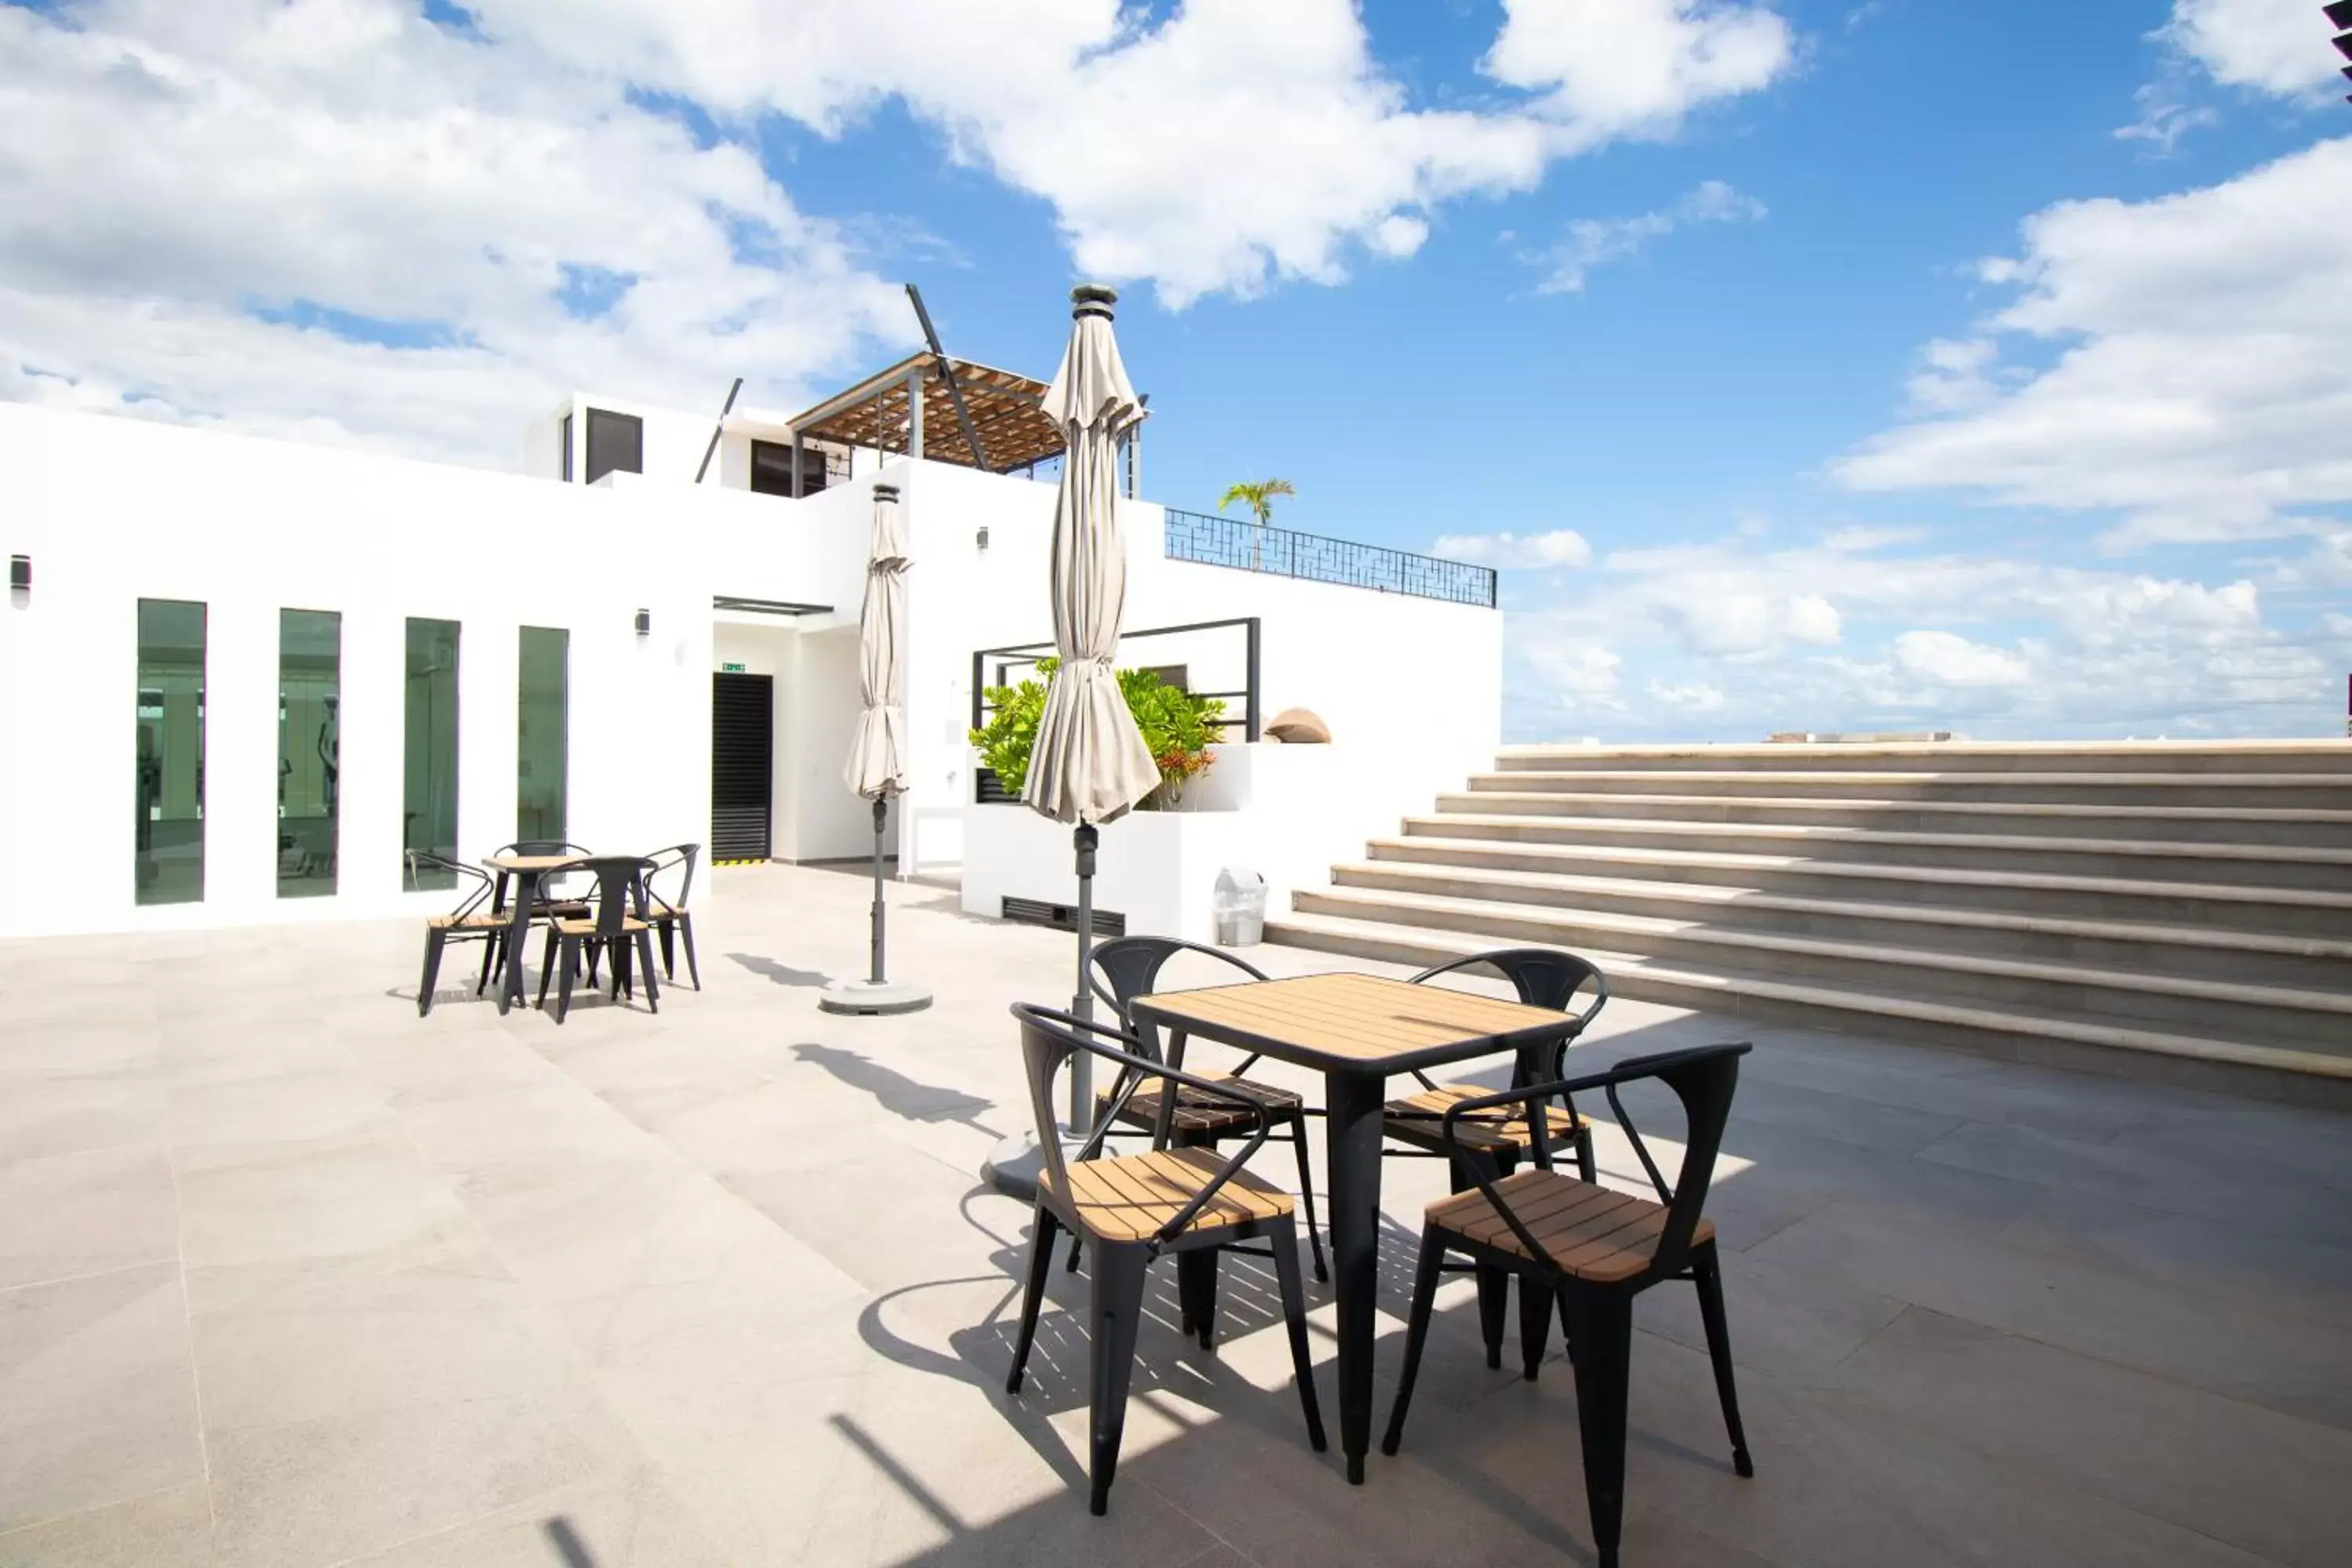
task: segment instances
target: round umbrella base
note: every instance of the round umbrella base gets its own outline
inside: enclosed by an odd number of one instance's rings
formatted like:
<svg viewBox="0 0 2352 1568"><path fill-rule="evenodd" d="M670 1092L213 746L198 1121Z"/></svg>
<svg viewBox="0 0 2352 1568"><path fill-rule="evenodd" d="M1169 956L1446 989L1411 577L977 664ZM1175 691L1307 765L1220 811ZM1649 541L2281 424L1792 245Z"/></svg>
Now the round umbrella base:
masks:
<svg viewBox="0 0 2352 1568"><path fill-rule="evenodd" d="M856 980L829 983L817 1001L821 1010L835 1014L866 1016L903 1014L928 1008L932 1003L932 993L921 986L901 983Z"/></svg>
<svg viewBox="0 0 2352 1568"><path fill-rule="evenodd" d="M1020 1133L1003 1139L992 1149L981 1172L982 1178L1000 1193L1022 1201L1034 1201L1044 1162L1040 1146L1033 1133ZM1085 1141L1064 1130L1061 1143L1065 1162L1075 1162Z"/></svg>

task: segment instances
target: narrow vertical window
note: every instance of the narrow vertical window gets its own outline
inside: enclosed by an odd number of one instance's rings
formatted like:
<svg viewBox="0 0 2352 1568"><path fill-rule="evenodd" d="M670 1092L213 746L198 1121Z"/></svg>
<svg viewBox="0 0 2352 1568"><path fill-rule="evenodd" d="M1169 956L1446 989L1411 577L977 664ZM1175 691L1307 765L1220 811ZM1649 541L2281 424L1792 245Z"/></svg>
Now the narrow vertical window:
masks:
<svg viewBox="0 0 2352 1568"><path fill-rule="evenodd" d="M564 482L570 482L573 478L573 416L566 412L562 420L561 479Z"/></svg>
<svg viewBox="0 0 2352 1568"><path fill-rule="evenodd" d="M568 630L526 626L520 629L518 704L518 840L565 840L568 763Z"/></svg>
<svg viewBox="0 0 2352 1568"><path fill-rule="evenodd" d="M331 896L336 890L339 842L340 615L333 612L280 609L277 872L280 898Z"/></svg>
<svg viewBox="0 0 2352 1568"><path fill-rule="evenodd" d="M404 723L404 846L455 858L457 852L458 734L457 685L459 625L454 622L413 618L406 622ZM454 874L421 872L412 886L446 889L455 886Z"/></svg>
<svg viewBox="0 0 2352 1568"><path fill-rule="evenodd" d="M593 485L611 471L643 473L643 423L641 417L592 408L586 411L584 482Z"/></svg>
<svg viewBox="0 0 2352 1568"><path fill-rule="evenodd" d="M202 901L204 894L204 825L206 607L203 603L142 599L138 604L135 870L135 902L143 905Z"/></svg>

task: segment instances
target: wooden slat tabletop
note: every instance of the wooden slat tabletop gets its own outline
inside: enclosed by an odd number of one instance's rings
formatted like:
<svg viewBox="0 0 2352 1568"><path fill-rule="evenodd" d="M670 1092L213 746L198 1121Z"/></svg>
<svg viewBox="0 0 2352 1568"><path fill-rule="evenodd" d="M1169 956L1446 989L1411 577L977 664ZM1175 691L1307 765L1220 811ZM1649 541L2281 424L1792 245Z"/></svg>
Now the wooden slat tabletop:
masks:
<svg viewBox="0 0 2352 1568"><path fill-rule="evenodd" d="M1149 995L1130 1004L1137 1015L1159 1025L1325 1070L1402 1071L1554 1037L1575 1024L1570 1016L1492 997L1358 973L1320 974Z"/></svg>

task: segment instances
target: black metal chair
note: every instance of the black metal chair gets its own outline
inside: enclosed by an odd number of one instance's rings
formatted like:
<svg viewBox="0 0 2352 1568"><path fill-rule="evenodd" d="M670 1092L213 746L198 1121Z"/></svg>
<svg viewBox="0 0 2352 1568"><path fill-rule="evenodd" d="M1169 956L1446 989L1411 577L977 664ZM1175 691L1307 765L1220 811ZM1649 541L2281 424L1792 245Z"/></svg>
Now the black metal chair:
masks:
<svg viewBox="0 0 2352 1568"><path fill-rule="evenodd" d="M405 850L411 889L420 886L419 871L429 869L453 874L461 889L471 882L471 889L451 912L428 918L418 1005L420 1018L430 1013L445 946L451 942L481 941L485 944L484 985L490 971L490 959L507 928L507 917L489 909L495 888L488 872L424 849Z"/></svg>
<svg viewBox="0 0 2352 1568"><path fill-rule="evenodd" d="M1253 1178L1242 1167L1265 1141L1273 1109L1231 1080L1213 1080L1180 1072L1142 1053L1136 1036L1044 1007L1013 1005L1044 1164L1038 1184L1027 1279L1006 1390L1019 1394L1051 1267L1057 1227L1087 1241L1091 1251L1089 1511L1103 1515L1115 1475L1149 1269L1161 1254L1175 1254L1181 1263L1243 1240L1263 1237L1271 1247L1308 1437L1318 1452L1327 1447L1308 1349L1291 1194ZM1221 1163L1207 1148L1174 1148L1119 1158L1098 1158L1108 1120L1100 1122L1073 1162L1066 1160L1057 1135L1053 1082L1080 1050L1120 1068L1113 1103L1120 1106L1148 1080L1162 1082L1161 1093L1187 1090L1230 1105L1251 1120L1252 1131L1242 1150Z"/></svg>
<svg viewBox="0 0 2352 1568"><path fill-rule="evenodd" d="M656 928L660 946L664 979L674 981L674 943L681 938L693 987L700 990L688 899L701 848L700 844L684 844L656 851L649 858L653 868L643 879L646 899L643 917ZM656 885L656 879L671 869L682 869L676 900L666 899Z"/></svg>
<svg viewBox="0 0 2352 1568"><path fill-rule="evenodd" d="M655 979L651 924L640 916L643 877L653 862L639 857L601 857L568 862L561 870L593 876L597 889L590 917L550 919L542 958L538 1004L544 1008L549 982L561 968L561 983L556 1016L559 1025L565 1020L580 958L584 949L589 956L592 985L596 954L610 952L614 998L617 1002L625 992L633 996L632 948L643 974L650 1011L658 1013L658 985Z"/></svg>
<svg viewBox="0 0 2352 1568"><path fill-rule="evenodd" d="M1221 949L1164 936L1137 935L1112 939L1093 949L1089 984L1140 1043L1143 1056L1162 1060L1157 1029L1138 1026L1129 1014L1130 1002L1151 992L1163 967L1179 953L1198 953L1218 960L1256 981L1269 978L1262 970ZM1328 1282L1328 1273L1317 1219L1306 1119L1315 1113L1297 1093L1242 1077L1260 1058L1251 1053L1232 1071L1195 1071L1209 1081L1233 1084L1267 1106L1275 1123L1268 1141L1290 1142L1294 1147L1306 1226L1318 1282ZM1180 1146L1215 1146L1223 1139L1242 1135L1250 1117L1229 1102L1181 1089L1170 1116L1171 1142ZM1110 1121L1125 1124L1110 1129L1113 1138L1156 1131L1163 1107L1160 1090L1139 1090ZM1196 1308L1188 1302L1186 1328L1196 1331L1204 1348L1212 1342L1213 1295ZM1097 1096L1097 1115L1102 1121L1110 1095ZM1076 1268L1079 1248L1074 1241L1070 1266Z"/></svg>
<svg viewBox="0 0 2352 1568"><path fill-rule="evenodd" d="M1566 1053L1609 1000L1608 982L1599 967L1573 953L1549 948L1499 949L1449 961L1410 977L1412 984L1426 984L1440 976L1485 967L1510 983L1521 1004L1575 1015L1575 1027L1559 1043L1540 1078L1558 1079L1566 1073ZM1478 1084L1438 1083L1416 1070L1421 1090L1386 1104L1383 1134L1396 1145L1384 1151L1391 1157L1432 1157L1450 1160L1452 1191L1465 1192L1474 1185L1472 1172L1441 1135L1442 1118L1453 1106L1489 1092ZM1499 1109L1462 1119L1457 1132L1469 1159L1479 1161L1496 1176L1507 1176L1518 1166L1532 1141L1527 1113ZM1464 1264L1478 1275L1481 1323L1489 1367L1500 1367L1508 1300L1508 1275L1486 1265ZM1589 1184L1596 1179L1591 1125L1570 1102L1545 1110L1548 1138L1572 1148L1580 1174ZM1545 1353L1551 1315L1547 1298L1521 1296L1522 1375L1533 1381ZM1591 1000L1580 1010L1574 1005L1580 994L1589 990Z"/></svg>
<svg viewBox="0 0 2352 1568"><path fill-rule="evenodd" d="M587 899L559 897L554 887L563 872L541 874L528 923L537 924L561 919L584 919L592 912ZM593 857L593 850L563 840L517 840L498 847L491 856L568 856L584 859ZM502 930L493 940L477 992L486 989L489 976L506 962L508 933ZM509 918L512 913L508 905L509 873L499 872L491 911Z"/></svg>
<svg viewBox="0 0 2352 1568"><path fill-rule="evenodd" d="M1470 1161L1477 1187L1428 1205L1401 1374L1382 1449L1392 1456L1399 1447L1444 1257L1453 1250L1517 1274L1524 1293L1558 1302L1574 1368L1583 1468L1600 1568L1616 1568L1622 1519L1633 1299L1664 1279L1688 1279L1695 1284L1737 1475L1754 1475L1737 1402L1714 1226L1702 1214L1736 1088L1744 1042L1685 1049L1631 1059L1603 1072L1464 1100L1444 1113L1440 1135L1467 1156L1459 1128L1481 1111L1516 1105L1530 1108L1534 1167L1499 1179L1482 1162ZM1658 1195L1654 1203L1553 1171L1544 1121L1531 1110L1558 1096L1602 1090ZM1685 1118L1685 1149L1676 1181L1670 1189L1618 1097L1622 1084L1661 1079L1679 1097Z"/></svg>

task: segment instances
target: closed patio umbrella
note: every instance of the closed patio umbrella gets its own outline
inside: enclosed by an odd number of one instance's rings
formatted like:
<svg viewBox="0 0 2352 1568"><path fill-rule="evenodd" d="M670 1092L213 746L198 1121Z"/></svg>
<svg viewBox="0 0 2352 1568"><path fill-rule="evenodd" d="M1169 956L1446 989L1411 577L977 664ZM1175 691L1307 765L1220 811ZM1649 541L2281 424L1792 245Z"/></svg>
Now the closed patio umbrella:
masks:
<svg viewBox="0 0 2352 1568"><path fill-rule="evenodd" d="M860 626L860 662L863 707L844 774L850 789L873 802L874 847L869 976L864 981L834 982L818 999L822 1009L835 1013L882 1014L915 1011L929 1005L931 994L922 987L887 982L885 972L885 885L882 870L882 842L889 799L907 791L904 687L907 571L912 563L904 541L897 486L878 482L874 488L875 509Z"/></svg>
<svg viewBox="0 0 2352 1568"><path fill-rule="evenodd" d="M1099 824L1121 816L1160 784L1158 767L1125 701L1112 662L1120 637L1126 575L1125 544L1116 511L1118 445L1145 416L1120 359L1112 326L1115 291L1087 285L1072 290L1074 326L1062 364L1041 405L1066 439L1056 506L1050 584L1058 668L1051 678L1024 786L1023 802L1045 816L1073 826L1078 892L1076 981L1072 1011L1082 1018L1093 1016L1088 970L1092 933L1092 890ZM1093 1107L1088 1056L1081 1052L1073 1063L1070 1129L1082 1137ZM1015 1191L1034 1179L1026 1161L1008 1170L1011 1151L991 1163L999 1184Z"/></svg>

